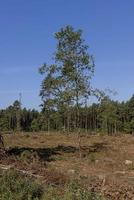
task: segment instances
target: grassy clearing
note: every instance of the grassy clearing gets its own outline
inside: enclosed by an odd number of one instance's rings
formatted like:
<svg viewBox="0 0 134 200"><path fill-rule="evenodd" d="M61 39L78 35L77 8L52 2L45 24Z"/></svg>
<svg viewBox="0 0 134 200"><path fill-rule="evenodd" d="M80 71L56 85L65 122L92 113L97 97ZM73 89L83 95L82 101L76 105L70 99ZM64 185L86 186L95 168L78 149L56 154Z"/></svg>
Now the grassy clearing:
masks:
<svg viewBox="0 0 134 200"><path fill-rule="evenodd" d="M0 164L10 165L17 169L26 170L35 175L38 175L42 177L42 181L49 187L50 194L48 191L47 194L51 196L50 192L51 193L57 193L58 190L57 198L59 198L59 191L62 197L68 193L68 187L69 183L75 180L82 185L82 188L86 188L98 193L102 193L105 198L109 197L114 200L119 199L123 199L126 194L125 191L128 190L129 192L128 196L133 195L134 187L134 156L134 137L129 135L125 136L117 137L103 136L95 136L83 135L81 139L82 148L82 157L80 160L79 153L77 135L66 135L54 133L48 135L44 133L36 133L34 134L20 134L6 135L4 136L6 149L6 157L3 156L1 160L0 159ZM126 165L125 162L127 160L132 160L132 165ZM58 189L60 188L64 188L64 192ZM112 193L110 192L112 187ZM122 190L124 193L121 193Z"/></svg>

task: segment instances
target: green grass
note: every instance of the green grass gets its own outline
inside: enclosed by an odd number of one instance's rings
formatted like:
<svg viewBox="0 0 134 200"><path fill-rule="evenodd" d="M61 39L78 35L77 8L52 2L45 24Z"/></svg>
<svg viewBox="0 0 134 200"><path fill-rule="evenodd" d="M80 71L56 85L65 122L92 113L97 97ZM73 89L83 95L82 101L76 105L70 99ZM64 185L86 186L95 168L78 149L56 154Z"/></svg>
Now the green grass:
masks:
<svg viewBox="0 0 134 200"><path fill-rule="evenodd" d="M35 182L34 182L14 171L8 171L1 175L0 180L0 200L39 200L42 198L43 194L43 189L40 185Z"/></svg>

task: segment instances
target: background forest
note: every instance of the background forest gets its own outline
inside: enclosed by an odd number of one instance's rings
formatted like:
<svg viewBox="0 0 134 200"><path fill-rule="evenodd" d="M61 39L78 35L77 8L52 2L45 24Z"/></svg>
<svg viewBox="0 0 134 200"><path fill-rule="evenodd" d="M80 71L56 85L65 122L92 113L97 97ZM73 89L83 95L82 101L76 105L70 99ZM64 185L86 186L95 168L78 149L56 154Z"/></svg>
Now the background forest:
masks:
<svg viewBox="0 0 134 200"><path fill-rule="evenodd" d="M80 107L80 127L83 132L87 132L89 134L96 134L100 133L107 134L111 135L121 133L133 133L134 129L134 95L132 98L126 102L122 102L114 101L107 97L106 97L99 103L95 103L90 106L85 105L85 107ZM21 108L20 101L16 101L10 106L4 110L0 110L0 123L1 131L48 131L48 121L47 112L43 111L40 112L36 110L29 110L25 108ZM70 107L68 114L65 110L61 108L59 111L51 110L50 117L50 131L59 131L68 132L75 131L76 127L76 107ZM69 123L68 121L68 116L69 114Z"/></svg>

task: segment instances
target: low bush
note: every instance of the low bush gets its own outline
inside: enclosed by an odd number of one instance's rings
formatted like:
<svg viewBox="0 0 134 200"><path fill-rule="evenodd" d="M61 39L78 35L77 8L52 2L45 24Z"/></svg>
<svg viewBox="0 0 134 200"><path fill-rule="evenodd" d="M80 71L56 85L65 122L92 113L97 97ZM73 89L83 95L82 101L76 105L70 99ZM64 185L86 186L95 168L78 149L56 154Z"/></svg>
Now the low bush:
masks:
<svg viewBox="0 0 134 200"><path fill-rule="evenodd" d="M68 185L66 186L64 194L60 195L59 194L59 190L58 192L55 188L51 187L45 192L43 200L102 200L102 198L98 195L94 193L92 193L85 189L81 187L78 183L74 181L75 182L72 182Z"/></svg>
<svg viewBox="0 0 134 200"><path fill-rule="evenodd" d="M0 200L40 200L43 194L43 189L40 185L35 182L34 182L14 171L8 171L4 173L3 173L0 178Z"/></svg>
<svg viewBox="0 0 134 200"><path fill-rule="evenodd" d="M25 164L29 164L34 163L39 161L39 157L37 153L38 152L28 151L30 150L25 150L25 152L24 150L18 158L19 160Z"/></svg>

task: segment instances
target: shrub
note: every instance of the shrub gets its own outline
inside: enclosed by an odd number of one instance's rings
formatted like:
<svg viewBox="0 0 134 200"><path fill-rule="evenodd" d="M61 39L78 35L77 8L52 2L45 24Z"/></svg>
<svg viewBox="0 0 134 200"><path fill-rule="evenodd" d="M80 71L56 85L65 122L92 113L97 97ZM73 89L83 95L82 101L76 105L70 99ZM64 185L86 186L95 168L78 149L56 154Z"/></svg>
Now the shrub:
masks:
<svg viewBox="0 0 134 200"><path fill-rule="evenodd" d="M94 193L89 192L88 190L80 186L82 185L78 184L76 181L72 181L74 182L71 182L68 186L65 194L63 199L66 200L70 199L71 200L102 200L102 198L96 194Z"/></svg>
<svg viewBox="0 0 134 200"><path fill-rule="evenodd" d="M0 178L0 200L40 200L43 194L43 189L40 185L35 182L33 182L27 178L14 171L6 171Z"/></svg>
<svg viewBox="0 0 134 200"><path fill-rule="evenodd" d="M29 151L30 150L27 150L23 151L19 157L19 160L24 163L26 164L30 164L38 161L39 160L39 156L38 156L37 152Z"/></svg>
<svg viewBox="0 0 134 200"><path fill-rule="evenodd" d="M67 185L65 193L61 196L60 196L58 191L54 188L52 187L50 188L45 192L43 200L102 200L102 198L98 195L94 193L92 193L85 189L81 187L78 183L74 181L75 182L72 182L68 185Z"/></svg>

